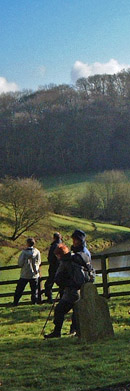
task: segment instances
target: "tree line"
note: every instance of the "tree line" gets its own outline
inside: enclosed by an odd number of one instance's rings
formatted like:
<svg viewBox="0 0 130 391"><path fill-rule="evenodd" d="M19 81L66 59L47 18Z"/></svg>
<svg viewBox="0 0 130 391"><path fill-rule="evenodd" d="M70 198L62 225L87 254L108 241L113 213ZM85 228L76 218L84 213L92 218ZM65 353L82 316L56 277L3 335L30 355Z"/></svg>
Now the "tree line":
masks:
<svg viewBox="0 0 130 391"><path fill-rule="evenodd" d="M129 151L130 145L130 69L114 75L96 75L79 79L75 85L52 85L41 87L37 92L27 91L4 94L0 95L0 177L7 175L15 177L29 177L33 175L37 178L43 177L45 175L79 172L98 171L116 169L130 169L130 155Z"/></svg>
<svg viewBox="0 0 130 391"><path fill-rule="evenodd" d="M106 222L130 227L130 182L128 177L123 171L119 170L110 170L99 173L93 176L93 180L86 182L86 186L82 190L81 192L75 189L75 195L62 188L57 189L49 194L48 198L50 206L54 213L66 215L70 215L88 219L94 221Z"/></svg>

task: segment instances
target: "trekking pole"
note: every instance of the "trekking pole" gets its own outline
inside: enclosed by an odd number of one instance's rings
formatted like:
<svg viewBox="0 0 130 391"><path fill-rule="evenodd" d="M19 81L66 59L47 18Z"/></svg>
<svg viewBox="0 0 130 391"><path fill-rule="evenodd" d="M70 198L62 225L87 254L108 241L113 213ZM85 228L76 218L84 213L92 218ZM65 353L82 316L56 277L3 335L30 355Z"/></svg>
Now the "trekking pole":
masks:
<svg viewBox="0 0 130 391"><path fill-rule="evenodd" d="M55 306L55 304L57 300L59 294L59 290L57 294L57 295L52 305L49 313L44 325L40 334L41 335L43 335L44 337L45 332L45 328L49 320L51 314Z"/></svg>

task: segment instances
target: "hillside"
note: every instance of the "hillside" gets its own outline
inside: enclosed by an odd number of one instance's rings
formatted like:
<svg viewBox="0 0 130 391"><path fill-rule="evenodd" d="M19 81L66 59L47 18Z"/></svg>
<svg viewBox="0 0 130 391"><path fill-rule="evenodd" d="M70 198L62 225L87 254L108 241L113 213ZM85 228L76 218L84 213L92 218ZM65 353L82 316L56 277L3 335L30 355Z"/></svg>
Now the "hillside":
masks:
<svg viewBox="0 0 130 391"><path fill-rule="evenodd" d="M10 241L5 241L1 236L0 256L0 260L1 266L5 264L16 264L19 252L25 245L26 238L31 235L35 237L37 245L41 252L42 256L42 260L46 260L48 250L50 243L52 240L52 236L55 231L60 231L66 244L69 246L72 244L71 237L72 232L77 228L83 229L87 235L87 243L88 247L92 253L96 253L108 248L117 243L130 239L130 228L108 224L104 224L86 220L75 217L64 216L53 214L52 213L47 221L42 221L31 231L27 232L14 242ZM6 233L9 228L6 223Z"/></svg>
<svg viewBox="0 0 130 391"><path fill-rule="evenodd" d="M0 95L0 143L1 147L0 164L0 177L7 175L25 177L34 176L38 178L48 175L61 175L65 174L91 172L114 169L130 169L130 156L129 152L130 144L130 93L129 89L130 81L130 70L114 75L98 75L92 76L87 79L83 78L79 79L76 86L65 85L51 86L38 91L33 94L28 91L21 93Z"/></svg>

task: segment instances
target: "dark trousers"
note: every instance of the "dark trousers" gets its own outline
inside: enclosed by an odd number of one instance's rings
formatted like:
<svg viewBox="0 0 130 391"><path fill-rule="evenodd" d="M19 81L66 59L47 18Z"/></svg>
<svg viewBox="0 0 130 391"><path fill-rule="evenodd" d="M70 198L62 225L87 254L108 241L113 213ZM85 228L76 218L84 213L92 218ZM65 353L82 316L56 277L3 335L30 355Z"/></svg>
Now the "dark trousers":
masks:
<svg viewBox="0 0 130 391"><path fill-rule="evenodd" d="M59 332L60 332L64 321L64 317L73 307L74 309L74 303L65 301L66 300L60 299L59 303L56 305L54 313L54 318L55 330ZM77 330L76 329L76 319L75 312L73 309L72 321L73 325L73 329Z"/></svg>
<svg viewBox="0 0 130 391"><path fill-rule="evenodd" d="M31 300L32 304L33 304L37 303L38 299L38 278L30 279L28 279L20 278L17 285L14 296L14 305L17 305L27 284L29 282L31 290Z"/></svg>
<svg viewBox="0 0 130 391"><path fill-rule="evenodd" d="M60 264L53 263L49 265L49 267L48 274L49 274L47 279L45 283L45 296L46 296L50 299L52 299L52 287L54 283L54 280L57 269L59 265Z"/></svg>

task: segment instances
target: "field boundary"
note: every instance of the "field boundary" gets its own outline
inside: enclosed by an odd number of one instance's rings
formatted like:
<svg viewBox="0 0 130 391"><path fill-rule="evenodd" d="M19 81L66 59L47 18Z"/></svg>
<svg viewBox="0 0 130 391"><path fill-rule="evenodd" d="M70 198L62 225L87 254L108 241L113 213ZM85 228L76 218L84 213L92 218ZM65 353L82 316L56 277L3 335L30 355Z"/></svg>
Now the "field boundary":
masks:
<svg viewBox="0 0 130 391"><path fill-rule="evenodd" d="M101 261L101 269L96 270L96 275L100 274L102 277L102 281L101 283L97 283L95 284L97 288L102 288L102 293L101 295L108 299L112 297L123 296L130 295L130 279L123 279L123 281L118 279L118 281L115 280L111 282L109 281L109 277L111 273L113 273L125 271L130 271L130 266L127 267L109 268L109 260L111 257L124 256L130 255L130 251L120 251L122 252L118 252L103 254L98 254L92 255L92 260L96 260L97 259ZM46 281L47 277L48 276L40 276L39 281L39 303L45 303L47 299L43 299L43 294L45 293L45 289L43 287L43 281ZM116 286L118 287L122 285L129 285L129 287L127 291L123 291L111 292L111 288L112 286ZM0 271L12 270L19 269L19 265L9 265L11 266L6 266L0 267ZM0 285L4 285L5 286L10 285L17 284L18 280L14 279L15 280L8 280L0 281ZM14 296L14 292L6 292L4 293L0 293L0 299L3 298L13 297ZM23 296L29 295L31 291L25 291L27 292L23 292ZM8 303L1 303L0 301L0 307L8 305ZM31 302L24 302L23 303L22 298L20 304L28 304ZM54 292L58 292L58 287L51 290ZM42 262L42 266L48 265L48 263L46 262Z"/></svg>

